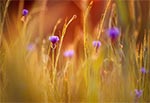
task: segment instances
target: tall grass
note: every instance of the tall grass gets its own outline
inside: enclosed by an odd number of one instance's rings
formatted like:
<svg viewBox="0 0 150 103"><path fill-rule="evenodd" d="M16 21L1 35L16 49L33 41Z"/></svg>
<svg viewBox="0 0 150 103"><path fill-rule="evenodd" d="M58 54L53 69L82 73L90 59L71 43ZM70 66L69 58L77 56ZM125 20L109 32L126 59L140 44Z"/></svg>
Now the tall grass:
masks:
<svg viewBox="0 0 150 103"><path fill-rule="evenodd" d="M62 29L61 30L61 35L60 40L57 45L54 51L51 47L51 43L48 39L44 40L41 35L39 46L33 41L34 47L28 48L31 44L31 38L32 34L27 32L27 28L29 23L32 16L28 15L22 25L19 17L17 25L19 33L14 30L11 34L16 34L18 35L15 39L10 42L6 38L3 25L9 22L7 16L5 17L7 13L7 8L9 5L9 1L4 5L0 5L5 9L1 9L0 11L5 11L2 15L0 28L1 32L0 34L1 38L0 55L0 102L69 102L136 102L150 102L149 96L150 90L150 83L149 79L150 75L150 42L149 29L145 28L145 32L142 34L138 34L139 28L132 22L137 22L136 17L133 13L135 9L139 10L140 9L135 7L135 3L131 0L132 10L128 11L126 3L118 1L114 3L110 0L108 0L105 10L104 15L101 21L99 21L98 32L92 37L89 32L90 26L89 20L90 15L89 12L93 5L92 2L89 4L83 13L83 31L84 35L83 40L83 47L80 52L84 51L83 56L78 56L75 49L75 54L72 58L64 57L62 51L63 39L70 24L76 20L77 16L73 14L72 18L66 19ZM120 35L115 42L112 42L105 31L104 24L108 23L108 29L112 26L118 27L120 31ZM100 40L102 44L96 51L91 42L95 40L94 36L98 40ZM52 32L49 36L55 35L55 31L62 20L58 20ZM137 98L135 91L135 89L144 90L140 98ZM137 43L138 35L144 35L143 42L141 43ZM140 70L143 66L146 70L146 74L143 74ZM7 27L7 28L11 28L12 24ZM106 16L110 15L107 20Z"/></svg>

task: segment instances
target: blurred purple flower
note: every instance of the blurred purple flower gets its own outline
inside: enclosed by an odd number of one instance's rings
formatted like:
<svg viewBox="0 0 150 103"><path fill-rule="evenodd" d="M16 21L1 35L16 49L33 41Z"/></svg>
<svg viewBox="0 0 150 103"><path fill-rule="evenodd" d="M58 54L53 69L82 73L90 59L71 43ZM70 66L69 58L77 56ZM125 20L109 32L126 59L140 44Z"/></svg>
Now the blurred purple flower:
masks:
<svg viewBox="0 0 150 103"><path fill-rule="evenodd" d="M146 70L143 66L141 69L141 72L142 74L146 74Z"/></svg>
<svg viewBox="0 0 150 103"><path fill-rule="evenodd" d="M135 94L137 98L140 98L142 95L143 94L143 90L141 90L135 89Z"/></svg>
<svg viewBox="0 0 150 103"><path fill-rule="evenodd" d="M27 48L28 51L33 51L36 47L36 45L32 43L28 45Z"/></svg>
<svg viewBox="0 0 150 103"><path fill-rule="evenodd" d="M95 48L99 48L101 46L101 42L99 41L93 41L92 43Z"/></svg>
<svg viewBox="0 0 150 103"><path fill-rule="evenodd" d="M119 29L117 27L113 27L109 29L108 28L107 33L109 38L111 38L111 40L116 40L118 37L120 33Z"/></svg>
<svg viewBox="0 0 150 103"><path fill-rule="evenodd" d="M67 57L72 58L74 54L74 50L68 50L64 52L64 56Z"/></svg>
<svg viewBox="0 0 150 103"><path fill-rule="evenodd" d="M57 36L50 36L49 39L52 43L54 45L55 44L59 41L59 37Z"/></svg>
<svg viewBox="0 0 150 103"><path fill-rule="evenodd" d="M23 9L22 14L24 16L28 15L28 10L27 9Z"/></svg>

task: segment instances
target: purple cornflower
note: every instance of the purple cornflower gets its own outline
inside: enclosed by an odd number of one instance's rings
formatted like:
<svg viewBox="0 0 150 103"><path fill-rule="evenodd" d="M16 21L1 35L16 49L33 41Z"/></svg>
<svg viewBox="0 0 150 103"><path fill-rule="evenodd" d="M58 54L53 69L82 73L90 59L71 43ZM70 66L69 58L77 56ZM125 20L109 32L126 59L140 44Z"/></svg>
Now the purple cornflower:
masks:
<svg viewBox="0 0 150 103"><path fill-rule="evenodd" d="M115 40L117 39L120 33L119 29L117 27L113 27L109 29L108 28L107 33L109 38L114 41Z"/></svg>
<svg viewBox="0 0 150 103"><path fill-rule="evenodd" d="M27 9L23 9L22 14L24 16L28 15L28 10Z"/></svg>
<svg viewBox="0 0 150 103"><path fill-rule="evenodd" d="M59 41L59 37L57 36L50 36L49 39L52 43L54 45Z"/></svg>
<svg viewBox="0 0 150 103"><path fill-rule="evenodd" d="M142 95L143 94L143 90L141 90L135 89L135 94L137 98L140 98Z"/></svg>
<svg viewBox="0 0 150 103"><path fill-rule="evenodd" d="M99 41L93 41L92 43L95 48L97 49L101 46L101 42Z"/></svg>
<svg viewBox="0 0 150 103"><path fill-rule="evenodd" d="M32 43L28 45L27 48L28 51L33 51L36 47L36 45Z"/></svg>
<svg viewBox="0 0 150 103"><path fill-rule="evenodd" d="M68 50L64 52L64 56L67 57L72 58L74 54L74 50Z"/></svg>
<svg viewBox="0 0 150 103"><path fill-rule="evenodd" d="M143 66L141 69L141 72L142 74L146 74L146 70Z"/></svg>

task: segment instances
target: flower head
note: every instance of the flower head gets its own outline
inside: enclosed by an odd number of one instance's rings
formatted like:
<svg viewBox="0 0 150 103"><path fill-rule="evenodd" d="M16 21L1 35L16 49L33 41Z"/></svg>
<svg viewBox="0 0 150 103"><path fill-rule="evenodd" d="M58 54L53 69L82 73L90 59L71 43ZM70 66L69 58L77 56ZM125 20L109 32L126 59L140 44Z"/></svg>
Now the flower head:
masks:
<svg viewBox="0 0 150 103"><path fill-rule="evenodd" d="M143 90L141 90L135 89L135 94L137 98L140 98L142 95L143 94Z"/></svg>
<svg viewBox="0 0 150 103"><path fill-rule="evenodd" d="M49 39L52 43L54 45L55 44L59 41L59 37L57 36L50 36Z"/></svg>
<svg viewBox="0 0 150 103"><path fill-rule="evenodd" d="M101 42L99 41L93 41L92 43L95 48L99 48L101 46Z"/></svg>
<svg viewBox="0 0 150 103"><path fill-rule="evenodd" d="M27 9L23 9L22 14L24 16L28 15L28 10Z"/></svg>
<svg viewBox="0 0 150 103"><path fill-rule="evenodd" d="M37 46L33 43L32 43L28 45L27 48L28 51L33 51L36 47Z"/></svg>
<svg viewBox="0 0 150 103"><path fill-rule="evenodd" d="M117 27L113 27L107 30L108 37L112 40L116 40L118 37L120 33L119 29Z"/></svg>
<svg viewBox="0 0 150 103"><path fill-rule="evenodd" d="M64 52L64 56L67 57L72 58L74 54L74 50L68 50Z"/></svg>
<svg viewBox="0 0 150 103"><path fill-rule="evenodd" d="M142 74L146 74L146 70L143 66L141 69L141 72Z"/></svg>

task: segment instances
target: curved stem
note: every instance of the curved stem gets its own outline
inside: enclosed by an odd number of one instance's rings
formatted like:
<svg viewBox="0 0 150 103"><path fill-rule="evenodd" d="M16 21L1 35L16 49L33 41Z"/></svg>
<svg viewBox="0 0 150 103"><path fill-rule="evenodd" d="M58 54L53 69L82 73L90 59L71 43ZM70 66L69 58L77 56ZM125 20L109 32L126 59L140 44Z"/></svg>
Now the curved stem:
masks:
<svg viewBox="0 0 150 103"><path fill-rule="evenodd" d="M97 38L99 41L101 34L104 23L105 18L109 7L111 2L111 0L108 0L108 2L106 6L106 9L105 9L103 17L101 22L100 23L100 28Z"/></svg>
<svg viewBox="0 0 150 103"><path fill-rule="evenodd" d="M63 27L62 34L60 41L60 42L57 55L56 57L55 66L55 70L57 67L58 61L60 54L63 41L63 39L65 35L67 28L72 21L78 17L76 15L72 15L74 16L68 21L68 24L66 21Z"/></svg>

